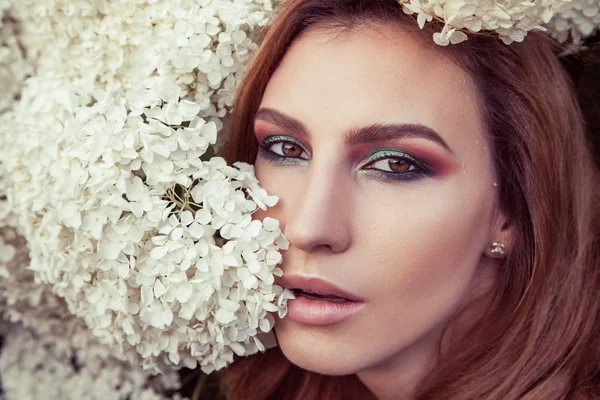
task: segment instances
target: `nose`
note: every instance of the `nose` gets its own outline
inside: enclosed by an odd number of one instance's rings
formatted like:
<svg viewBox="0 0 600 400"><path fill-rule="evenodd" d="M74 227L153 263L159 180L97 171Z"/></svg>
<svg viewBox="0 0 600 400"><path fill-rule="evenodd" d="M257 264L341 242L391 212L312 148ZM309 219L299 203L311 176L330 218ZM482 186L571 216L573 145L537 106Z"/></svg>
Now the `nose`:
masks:
<svg viewBox="0 0 600 400"><path fill-rule="evenodd" d="M287 237L291 245L306 252L327 251L338 253L345 251L351 244L352 233L351 228L351 205L350 183L344 179L343 173L331 170L317 169L313 163L303 182L299 183L304 187L294 199L289 199L289 213L286 218L287 222L284 228L284 233Z"/></svg>

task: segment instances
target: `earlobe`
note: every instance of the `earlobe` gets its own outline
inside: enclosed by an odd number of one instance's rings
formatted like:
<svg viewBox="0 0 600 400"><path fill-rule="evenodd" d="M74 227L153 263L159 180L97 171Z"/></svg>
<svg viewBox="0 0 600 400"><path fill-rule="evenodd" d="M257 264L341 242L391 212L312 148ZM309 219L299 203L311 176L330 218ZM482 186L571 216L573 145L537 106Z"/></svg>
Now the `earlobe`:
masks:
<svg viewBox="0 0 600 400"><path fill-rule="evenodd" d="M504 256L506 251L505 248L505 244L502 242L492 242L490 245L489 251L492 256L498 258L500 258Z"/></svg>
<svg viewBox="0 0 600 400"><path fill-rule="evenodd" d="M512 247L514 239L514 226L507 217L504 212L500 212L495 222L491 232L488 244L485 251L486 256L493 258L503 258L509 253Z"/></svg>

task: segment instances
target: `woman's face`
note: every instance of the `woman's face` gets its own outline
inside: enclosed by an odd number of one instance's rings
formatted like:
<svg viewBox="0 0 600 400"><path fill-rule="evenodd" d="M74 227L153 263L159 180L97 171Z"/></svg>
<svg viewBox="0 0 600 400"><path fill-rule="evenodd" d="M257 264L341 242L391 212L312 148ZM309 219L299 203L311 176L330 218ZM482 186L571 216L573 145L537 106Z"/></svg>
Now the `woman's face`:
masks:
<svg viewBox="0 0 600 400"><path fill-rule="evenodd" d="M381 28L378 32L365 29L335 37L321 31L308 31L295 40L267 85L254 126L260 148L255 163L257 178L266 190L281 200L265 214L278 219L291 244L284 254L282 284L289 287L302 286L328 297L321 299L305 294L290 302L290 315L277 323L275 329L282 351L293 363L310 370L334 375L390 369L412 371L416 364L422 365L434 347L442 324L472 295L472 289L487 272L485 250L497 237L501 223L492 166L472 85L462 70L435 51L419 46L410 35L398 28ZM312 278L331 283L361 302L337 302L330 289Z"/></svg>

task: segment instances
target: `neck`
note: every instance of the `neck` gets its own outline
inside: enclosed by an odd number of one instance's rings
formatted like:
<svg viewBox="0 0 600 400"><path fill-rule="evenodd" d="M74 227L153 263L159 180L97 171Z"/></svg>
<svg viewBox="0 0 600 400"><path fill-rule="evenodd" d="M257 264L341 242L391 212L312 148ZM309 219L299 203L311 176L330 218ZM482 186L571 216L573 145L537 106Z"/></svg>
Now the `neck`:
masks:
<svg viewBox="0 0 600 400"><path fill-rule="evenodd" d="M418 384L435 365L437 361L437 346L441 332L441 327L431 332L409 347L393 355L381 363L357 373L358 379L380 400L411 400L415 399Z"/></svg>

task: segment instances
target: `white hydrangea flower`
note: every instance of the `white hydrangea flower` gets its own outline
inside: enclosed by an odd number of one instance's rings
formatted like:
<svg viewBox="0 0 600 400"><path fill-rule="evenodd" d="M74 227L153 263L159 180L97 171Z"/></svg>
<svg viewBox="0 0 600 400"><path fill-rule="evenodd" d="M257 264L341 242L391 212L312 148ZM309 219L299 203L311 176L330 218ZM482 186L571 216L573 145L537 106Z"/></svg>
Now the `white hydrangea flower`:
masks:
<svg viewBox="0 0 600 400"><path fill-rule="evenodd" d="M0 0L0 86L2 90L0 93L0 114L9 110L20 94L23 83L27 76L32 75L32 69L30 64L26 59L21 47L17 33L17 24L12 21L2 22L2 10L3 4Z"/></svg>
<svg viewBox="0 0 600 400"><path fill-rule="evenodd" d="M418 25L422 28L426 22L430 22L434 19L442 21L445 25L441 32L434 33L433 38L436 44L444 46L461 42L467 40L467 36L462 30L469 32L490 31L495 31L504 43L521 42L529 30L545 30L542 24L547 24L554 14L571 8L573 0L535 0L531 1L509 0L398 0L406 14L417 14Z"/></svg>
<svg viewBox="0 0 600 400"><path fill-rule="evenodd" d="M570 8L556 15L549 23L548 28L552 36L561 42L565 42L569 41L575 46L581 46L584 39L593 35L600 29L600 3L596 0L573 0L573 6Z"/></svg>
<svg viewBox="0 0 600 400"><path fill-rule="evenodd" d="M41 397L51 399L118 399L135 398L162 399L160 392L169 389L177 389L181 386L178 375L172 372L154 377L149 372L143 371L139 362L132 363L120 361L111 355L112 349L99 343L82 321L70 313L64 300L52 293L52 286L34 282L34 274L26 268L28 263L28 253L24 238L18 235L14 229L4 228L0 235L0 313L5 321L0 322L0 333L4 339L0 360L0 372L5 399L32 399Z"/></svg>
<svg viewBox="0 0 600 400"><path fill-rule="evenodd" d="M8 10L13 4L13 0L0 0L0 26L2 26L3 21L6 10Z"/></svg>
<svg viewBox="0 0 600 400"><path fill-rule="evenodd" d="M7 331L3 333L4 340L0 357L0 371L4 399L36 399L40 398L62 400L78 400L82 399L97 400L165 400L169 398L159 393L166 387L148 385L148 376L140 369L136 369L113 358L96 356L86 353L74 352L64 348L54 342L55 336L37 336L17 325L8 327ZM173 396L171 400L180 400L182 396Z"/></svg>
<svg viewBox="0 0 600 400"><path fill-rule="evenodd" d="M147 0L104 2L22 0L9 10L20 26L20 39L34 72L25 83L18 103L0 117L0 175L4 181L7 217L28 242L31 269L37 282L51 286L54 293L63 299L70 313L82 319L93 334L120 359L139 362L144 368L154 371L199 365L206 374L229 364L234 354L248 355L273 345L274 312L285 315L285 302L291 295L273 282L280 274L281 251L290 245L274 220L254 221L251 216L256 209L273 206L278 200L259 187L252 165L240 163L228 167L222 158L201 159L210 146L216 146L223 119L233 103L233 92L256 45L248 37L253 28L267 24L272 8L269 1Z"/></svg>

